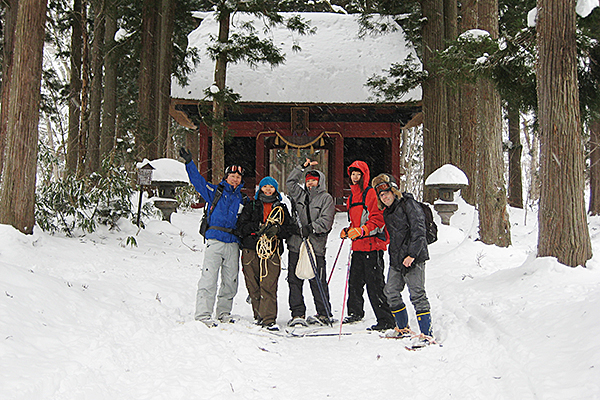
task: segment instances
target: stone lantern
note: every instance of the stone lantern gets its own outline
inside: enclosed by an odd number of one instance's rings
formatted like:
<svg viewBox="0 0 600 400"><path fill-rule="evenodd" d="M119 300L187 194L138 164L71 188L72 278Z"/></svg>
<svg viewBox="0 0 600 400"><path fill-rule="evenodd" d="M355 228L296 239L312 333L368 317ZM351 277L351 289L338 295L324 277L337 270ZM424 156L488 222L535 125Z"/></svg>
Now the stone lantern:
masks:
<svg viewBox="0 0 600 400"><path fill-rule="evenodd" d="M158 197L152 197L153 204L162 212L162 220L170 222L171 214L177 210L179 204L175 198L175 189L180 186L184 186L189 184L189 179L184 164L176 160L166 158L151 160L153 169L153 173L151 177L151 186L158 188ZM138 167L141 171L145 165L150 165L149 160L144 160Z"/></svg>
<svg viewBox="0 0 600 400"><path fill-rule="evenodd" d="M151 161L156 170L153 177L152 185L158 188L158 197L153 199L154 206L161 210L163 216L162 220L170 222L171 214L176 211L179 205L175 198L175 191L177 187L189 185L189 179L184 164L176 160L167 158L162 158Z"/></svg>
<svg viewBox="0 0 600 400"><path fill-rule="evenodd" d="M425 186L438 191L439 200L434 203L434 208L440 217L443 225L450 225L450 219L454 213L458 210L458 204L454 203L454 192L462 189L468 185L468 178L464 172L452 164L445 164L428 176L425 182Z"/></svg>

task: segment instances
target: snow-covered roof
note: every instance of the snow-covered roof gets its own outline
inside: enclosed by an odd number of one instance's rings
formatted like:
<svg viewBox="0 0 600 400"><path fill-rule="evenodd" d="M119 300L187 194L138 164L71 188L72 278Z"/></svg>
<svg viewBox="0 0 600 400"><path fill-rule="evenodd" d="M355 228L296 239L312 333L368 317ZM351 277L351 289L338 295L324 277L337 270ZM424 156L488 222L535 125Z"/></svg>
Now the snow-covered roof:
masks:
<svg viewBox="0 0 600 400"><path fill-rule="evenodd" d="M364 103L373 102L372 95L364 85L370 76L380 74L394 62L400 62L410 53L415 53L408 46L402 30L384 35L359 37L359 26L355 15L330 13L299 13L317 29L315 35L301 36L282 28L276 28L268 34L287 56L285 64L272 68L266 65L260 65L254 69L244 63L227 65L227 85L242 96L241 101L248 102L299 102L322 103ZM209 42L209 35L218 35L218 24L212 13L196 13L200 17L205 17L200 26L189 35L189 45L200 49L201 62L190 76L190 85L181 88L174 80L172 87L172 98L202 100L204 90L214 83L214 63L207 54L206 47ZM237 13L232 19L232 32L244 21L257 18L247 14ZM399 101L421 100L421 88L409 92ZM298 43L302 50L298 52L291 51L293 43ZM257 30L262 32L261 23L257 22Z"/></svg>
<svg viewBox="0 0 600 400"><path fill-rule="evenodd" d="M189 178L184 164L176 160L167 158L161 158L150 161L146 159L135 165L138 169L148 164L154 168L152 179L153 182L182 182L189 183Z"/></svg>

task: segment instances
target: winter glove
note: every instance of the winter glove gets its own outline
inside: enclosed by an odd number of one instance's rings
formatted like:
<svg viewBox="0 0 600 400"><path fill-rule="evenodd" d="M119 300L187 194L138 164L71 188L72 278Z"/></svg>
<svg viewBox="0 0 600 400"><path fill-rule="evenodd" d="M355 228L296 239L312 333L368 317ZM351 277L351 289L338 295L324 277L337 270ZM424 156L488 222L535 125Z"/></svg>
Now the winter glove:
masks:
<svg viewBox="0 0 600 400"><path fill-rule="evenodd" d="M187 148L181 147L179 151L179 155L185 160L185 164L187 164L191 162L192 161L192 157L191 153L186 149Z"/></svg>
<svg viewBox="0 0 600 400"><path fill-rule="evenodd" d="M308 238L310 234L314 232L314 230L311 224L309 224L302 227L302 237L307 238Z"/></svg>
<svg viewBox="0 0 600 400"><path fill-rule="evenodd" d="M346 239L348 236L348 230L350 229L348 226L347 228L343 228L340 233L340 238L342 239Z"/></svg>
<svg viewBox="0 0 600 400"><path fill-rule="evenodd" d="M347 235L351 240L355 240L364 236L368 235L368 230L367 228L364 224L362 227L358 228L350 228L348 231Z"/></svg>
<svg viewBox="0 0 600 400"><path fill-rule="evenodd" d="M264 236L265 234L268 239L271 239L276 235L278 234L280 229L280 225L278 224L272 224L268 223L264 231Z"/></svg>

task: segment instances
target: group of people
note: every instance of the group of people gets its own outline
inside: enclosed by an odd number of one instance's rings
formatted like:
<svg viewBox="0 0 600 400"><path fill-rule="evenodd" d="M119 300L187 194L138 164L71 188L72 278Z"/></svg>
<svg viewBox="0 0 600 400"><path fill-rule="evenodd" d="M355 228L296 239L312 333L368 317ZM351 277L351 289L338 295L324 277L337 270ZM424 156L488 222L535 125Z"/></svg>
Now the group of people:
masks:
<svg viewBox="0 0 600 400"><path fill-rule="evenodd" d="M268 330L279 330L277 323L277 290L285 239L288 251L288 274L290 319L288 326L316 324L331 325L333 321L326 272L326 245L335 217L334 199L327 191L325 174L313 168L318 162L308 159L289 174L286 183L291 209L284 203L276 180L268 175L261 180L254 198L249 200L242 193L244 169L237 165L227 167L222 181L217 185L210 183L199 173L190 153L182 147L179 155L184 159L190 181L207 204L206 253L197 292L195 318L210 327L222 322L234 322L231 312L238 285L240 248L243 274L256 323ZM352 190L347 202L349 226L340 231L340 238L352 240L348 286L347 315L341 323L347 324L361 321L365 316L363 294L365 287L377 321L369 330L384 331L388 337L404 337L417 335L409 327L407 311L401 293L407 286L417 317L421 340L433 342L430 307L425 290L425 263L429 258L425 233L425 215L410 193L401 193L393 176L381 173L370 182L369 166L364 161L355 161L347 168ZM303 280L296 275L307 252L314 276L309 282L317 315L307 317L303 293ZM384 252L388 250L390 263L387 282L384 277ZM222 281L217 294L218 274Z"/></svg>

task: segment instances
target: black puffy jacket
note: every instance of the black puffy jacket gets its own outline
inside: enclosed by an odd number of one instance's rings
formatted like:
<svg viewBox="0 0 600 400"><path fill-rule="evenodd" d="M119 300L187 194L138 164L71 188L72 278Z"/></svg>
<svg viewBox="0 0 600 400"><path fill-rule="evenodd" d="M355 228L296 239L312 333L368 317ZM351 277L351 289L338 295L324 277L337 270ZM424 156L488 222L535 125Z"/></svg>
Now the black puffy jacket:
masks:
<svg viewBox="0 0 600 400"><path fill-rule="evenodd" d="M385 208L383 214L387 230L390 237L390 241L388 250L390 258L390 266L397 269L406 268L401 265L406 256L410 256L415 259L413 264L428 260L429 256L426 239L425 216L423 210L410 193L403 193L403 197L395 199L391 206Z"/></svg>
<svg viewBox="0 0 600 400"><path fill-rule="evenodd" d="M240 239L243 248L255 250L259 237L256 233L258 232L263 221L263 202L257 199L248 202L244 207L238 219L235 233ZM292 218L285 204L277 200L272 207L282 206L284 211L284 221L277 235L278 239L287 239L293 234L296 234L298 229L296 223ZM283 253L283 241L279 240L279 253Z"/></svg>

